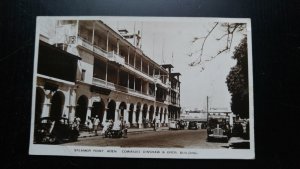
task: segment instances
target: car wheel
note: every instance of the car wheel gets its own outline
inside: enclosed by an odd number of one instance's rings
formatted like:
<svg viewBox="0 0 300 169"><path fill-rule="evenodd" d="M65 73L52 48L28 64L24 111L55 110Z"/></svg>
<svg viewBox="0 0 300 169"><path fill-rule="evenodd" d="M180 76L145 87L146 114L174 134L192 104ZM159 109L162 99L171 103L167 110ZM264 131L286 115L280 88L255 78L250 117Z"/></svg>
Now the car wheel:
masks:
<svg viewBox="0 0 300 169"><path fill-rule="evenodd" d="M53 144L57 142L57 138L55 137L49 137L49 143Z"/></svg>
<svg viewBox="0 0 300 169"><path fill-rule="evenodd" d="M227 136L224 140L225 143L228 143L229 140Z"/></svg>
<svg viewBox="0 0 300 169"><path fill-rule="evenodd" d="M70 137L70 141L77 141L78 139L79 138L75 135L73 135Z"/></svg>

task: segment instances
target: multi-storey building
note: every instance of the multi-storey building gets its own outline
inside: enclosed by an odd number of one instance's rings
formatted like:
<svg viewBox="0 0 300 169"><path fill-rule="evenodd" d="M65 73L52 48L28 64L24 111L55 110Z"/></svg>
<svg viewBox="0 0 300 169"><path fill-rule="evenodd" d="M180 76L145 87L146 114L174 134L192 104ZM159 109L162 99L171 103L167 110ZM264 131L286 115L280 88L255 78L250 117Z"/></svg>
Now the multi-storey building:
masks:
<svg viewBox="0 0 300 169"><path fill-rule="evenodd" d="M98 115L102 123L107 119L111 119L115 121L122 117L131 127L136 127L140 128L147 127L144 122L151 121L156 118L162 126L167 126L169 120L179 118L180 110L180 83L179 79L180 73L173 73L171 64L160 65L143 53L143 51L139 48L140 38L139 34L130 34L125 30L115 31L101 21L95 20L53 20L52 22L48 21L40 27L40 41L39 46L36 97L36 119L48 116L55 118L65 116L72 122L75 116L80 117L81 124L85 124L87 118Z"/></svg>

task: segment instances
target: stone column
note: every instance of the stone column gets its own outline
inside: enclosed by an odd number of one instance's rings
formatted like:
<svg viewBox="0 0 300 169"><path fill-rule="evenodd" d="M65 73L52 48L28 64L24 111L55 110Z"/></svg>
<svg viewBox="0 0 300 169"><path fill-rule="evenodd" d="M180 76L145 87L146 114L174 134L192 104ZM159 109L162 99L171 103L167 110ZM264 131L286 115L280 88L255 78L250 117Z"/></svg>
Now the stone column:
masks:
<svg viewBox="0 0 300 169"><path fill-rule="evenodd" d="M120 109L116 109L115 111L115 115L114 122L119 120L120 118L120 112L121 110Z"/></svg>
<svg viewBox="0 0 300 169"><path fill-rule="evenodd" d="M86 119L85 121L89 120L88 119L88 117L91 117L91 112L93 107L92 106L88 106L87 110Z"/></svg>
<svg viewBox="0 0 300 169"><path fill-rule="evenodd" d="M74 121L75 116L75 112L76 106L72 105L67 107L69 108L69 114L68 116L69 122L71 125Z"/></svg>
<svg viewBox="0 0 300 169"><path fill-rule="evenodd" d="M162 117L160 123L161 121L161 126L164 126L165 122L163 121L165 120L164 117L165 113L163 111L162 113Z"/></svg>
<svg viewBox="0 0 300 169"><path fill-rule="evenodd" d="M91 112L93 107L92 106L94 99L93 97L92 97L88 99L88 104L87 111L85 119L85 123L88 119L88 117L91 117Z"/></svg>
<svg viewBox="0 0 300 169"><path fill-rule="evenodd" d="M120 119L121 109L120 111L119 107L121 103L122 102L116 102L115 116L114 121L114 122L119 120Z"/></svg>
<svg viewBox="0 0 300 169"><path fill-rule="evenodd" d="M69 91L69 105L67 106L68 108L68 113L69 113L68 115L69 123L73 123L75 117L76 105L76 89L74 88L70 88Z"/></svg>
<svg viewBox="0 0 300 169"><path fill-rule="evenodd" d="M49 117L50 113L51 103L52 94L50 90L46 90L45 93L45 98L43 106L42 111L41 117Z"/></svg>
<svg viewBox="0 0 300 169"><path fill-rule="evenodd" d="M134 105L134 108L132 114L132 122L133 126L136 126L137 122L136 124L136 105Z"/></svg>
<svg viewBox="0 0 300 169"><path fill-rule="evenodd" d="M103 126L104 124L107 119L107 112L108 108L106 106L105 108L103 117L102 124Z"/></svg>
<svg viewBox="0 0 300 169"><path fill-rule="evenodd" d="M149 116L150 106L148 106L146 114L146 120L149 121ZM147 124L148 126L146 127L150 127L149 124Z"/></svg>
<svg viewBox="0 0 300 169"><path fill-rule="evenodd" d="M124 120L125 120L128 125L129 123L129 114L130 108L130 104L127 104L127 109L124 110Z"/></svg>
<svg viewBox="0 0 300 169"><path fill-rule="evenodd" d="M143 126L142 122L143 114L142 109L143 111L143 106L142 104L139 112L138 125L139 128L143 128Z"/></svg>
<svg viewBox="0 0 300 169"><path fill-rule="evenodd" d="M165 123L168 124L169 114L169 112L166 112Z"/></svg>

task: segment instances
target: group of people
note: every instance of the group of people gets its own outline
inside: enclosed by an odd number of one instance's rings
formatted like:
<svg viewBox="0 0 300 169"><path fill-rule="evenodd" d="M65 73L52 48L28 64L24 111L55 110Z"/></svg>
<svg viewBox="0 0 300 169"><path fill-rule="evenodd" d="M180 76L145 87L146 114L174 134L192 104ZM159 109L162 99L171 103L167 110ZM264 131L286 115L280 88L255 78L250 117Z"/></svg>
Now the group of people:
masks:
<svg viewBox="0 0 300 169"><path fill-rule="evenodd" d="M104 135L106 130L122 130L123 132L124 137L127 137L127 131L128 125L127 127L126 121L123 120L121 116L121 120L117 120L115 123L112 119L104 121L103 123L103 127L101 133L101 135ZM97 115L94 117L88 117L86 124L88 128L89 133L93 133L94 132L97 137L98 135L98 126L100 125L100 121Z"/></svg>
<svg viewBox="0 0 300 169"><path fill-rule="evenodd" d="M106 130L122 130L123 134L123 137L127 137L127 134L128 126L126 122L126 120L125 122L121 116L120 120L115 121L115 123L112 119L104 121L103 124L101 134L102 135L104 135ZM90 117L89 115L85 124L88 129L88 132L91 133L95 133L95 136L98 136L98 128L100 124L100 120L98 116L97 114L95 117ZM81 120L79 117L75 117L74 119L73 126L74 127L79 131L79 128ZM156 131L159 126L159 122L158 122L155 117L152 121L153 130ZM144 123L144 124L145 125L147 123ZM142 121L145 122L146 122L147 121Z"/></svg>
<svg viewBox="0 0 300 169"><path fill-rule="evenodd" d="M91 133L95 132L96 137L98 135L97 130L98 132L98 126L100 123L100 121L97 114L95 117L91 117L89 116L86 122L86 124L88 128L88 132Z"/></svg>

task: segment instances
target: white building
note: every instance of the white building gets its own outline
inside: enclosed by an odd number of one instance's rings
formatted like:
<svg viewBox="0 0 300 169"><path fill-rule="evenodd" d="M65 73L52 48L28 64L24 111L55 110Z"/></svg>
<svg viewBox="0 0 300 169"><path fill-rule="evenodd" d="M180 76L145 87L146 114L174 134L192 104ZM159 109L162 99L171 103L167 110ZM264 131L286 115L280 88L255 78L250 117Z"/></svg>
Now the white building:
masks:
<svg viewBox="0 0 300 169"><path fill-rule="evenodd" d="M56 20L46 19L38 21L40 35L38 59L38 67L36 83L36 98L35 119L37 120L41 117L51 117L54 119L58 119L63 116L67 117L71 123L76 115L81 118L81 124L84 125L87 118L99 115L101 123L107 119L118 120L122 117L130 126L139 128L150 127L143 122L152 121L155 116L162 126L167 126L169 119L179 118L180 112L180 82L179 78L180 74L171 72L172 65L168 64L160 65L145 55L139 47L140 34L133 34L127 37L127 32L123 30L116 32L100 20ZM131 38L132 44L128 38Z"/></svg>

